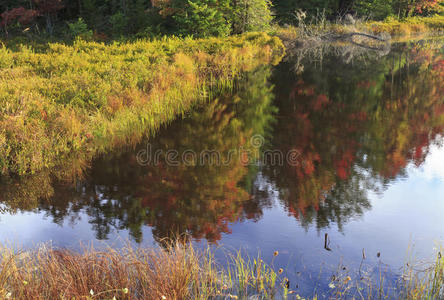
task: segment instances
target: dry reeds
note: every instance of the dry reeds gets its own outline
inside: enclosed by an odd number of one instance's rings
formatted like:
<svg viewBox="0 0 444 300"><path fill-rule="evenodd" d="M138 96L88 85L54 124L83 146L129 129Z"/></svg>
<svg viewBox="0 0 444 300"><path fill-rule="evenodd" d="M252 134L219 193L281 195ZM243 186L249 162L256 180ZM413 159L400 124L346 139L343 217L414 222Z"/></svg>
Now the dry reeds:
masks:
<svg viewBox="0 0 444 300"><path fill-rule="evenodd" d="M238 298L237 294L245 295L250 291L268 298L273 294L276 287L277 274L260 260L254 262L246 261L240 255L231 257L230 266L226 269L216 263L210 251L197 251L192 246L177 241L164 244L164 248L126 248L118 251L109 249L99 251L89 248L80 253L43 246L36 249L17 253L6 247L0 250L0 298L23 299L181 299Z"/></svg>
<svg viewBox="0 0 444 300"><path fill-rule="evenodd" d="M304 299L291 290L283 269L274 270L273 260L269 266L259 257L251 259L240 251L233 254L228 254L224 264L217 263L210 249L198 251L191 244L177 240L162 242L162 248L136 248L129 246L119 250L112 249L96 250L92 247L86 248L80 253L64 249L57 249L44 245L32 250L18 252L5 246L0 249L0 299L251 299L285 299L289 298ZM441 299L444 295L444 259L439 250L435 263L424 265L421 270L408 263L395 289L384 290L384 274L376 284L371 278L353 280L349 275L335 278L335 282L329 284L333 299L375 299L373 298L418 300L427 299ZM317 295L310 295L311 299L317 299ZM276 250L274 257L280 254Z"/></svg>

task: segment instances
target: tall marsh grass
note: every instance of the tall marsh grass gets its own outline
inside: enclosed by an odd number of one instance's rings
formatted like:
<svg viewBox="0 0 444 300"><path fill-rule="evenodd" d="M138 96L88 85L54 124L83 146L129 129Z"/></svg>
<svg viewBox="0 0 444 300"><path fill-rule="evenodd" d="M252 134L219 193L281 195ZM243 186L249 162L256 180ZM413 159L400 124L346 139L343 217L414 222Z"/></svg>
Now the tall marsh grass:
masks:
<svg viewBox="0 0 444 300"><path fill-rule="evenodd" d="M23 175L59 165L64 161L81 157L86 160L96 154L117 146L136 143L145 135L152 134L163 124L186 112L197 102L208 98L212 87L229 86L234 77L245 71L253 69L261 64L276 63L283 54L283 46L279 39L263 33L250 33L241 36L195 40L190 38L182 39L174 37L151 41L141 40L129 43L116 43L109 45L79 40L72 45L49 43L45 50L37 50L25 45L12 49L0 44L0 175L14 174Z"/></svg>
<svg viewBox="0 0 444 300"><path fill-rule="evenodd" d="M119 250L110 248L98 251L91 247L84 248L82 252L75 252L64 249L56 249L45 245L26 251L17 251L2 245L0 249L0 299L321 299L316 294L303 298L296 292L289 289L289 282L282 269L275 270L273 260L269 266L259 257L250 259L241 252L228 254L225 262L216 261L211 250L196 250L191 244L180 241L162 242L162 248L135 248L130 246ZM378 284L360 279L364 283L354 287L353 279L348 276L341 279L337 278L336 287L331 283L325 289L334 289L331 294L323 294L330 299L404 299L409 300L444 299L444 260L439 251L435 263L424 265L422 270L407 264L398 286L389 292L380 287L383 277ZM275 251L274 258L279 254Z"/></svg>
<svg viewBox="0 0 444 300"><path fill-rule="evenodd" d="M403 298L411 300L444 299L444 266L443 247L437 252L434 263L427 263L419 265L415 264L406 264L402 278L401 287L401 294Z"/></svg>
<svg viewBox="0 0 444 300"><path fill-rule="evenodd" d="M259 259L255 263L244 260L240 254L231 257L228 266L224 267L218 264L209 250L198 251L188 244L174 242L165 244L163 248L128 248L118 251L111 249L100 251L89 248L80 253L43 246L26 252L15 252L8 248L1 248L0 253L0 298L23 299L242 299L248 295L257 295L257 299L271 299L277 290L282 289L279 285L279 275Z"/></svg>

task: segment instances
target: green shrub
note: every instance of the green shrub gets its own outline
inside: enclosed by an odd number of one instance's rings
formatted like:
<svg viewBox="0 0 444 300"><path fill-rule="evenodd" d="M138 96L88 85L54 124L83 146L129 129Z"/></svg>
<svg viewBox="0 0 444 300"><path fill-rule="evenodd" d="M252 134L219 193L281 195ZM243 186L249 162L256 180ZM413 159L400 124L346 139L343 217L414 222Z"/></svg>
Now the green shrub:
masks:
<svg viewBox="0 0 444 300"><path fill-rule="evenodd" d="M112 34L115 36L120 36L124 34L125 32L125 27L126 29L128 23L128 19L122 12L118 12L110 17L110 21L112 29Z"/></svg>
<svg viewBox="0 0 444 300"><path fill-rule="evenodd" d="M236 1L237 5L233 7L233 21L232 21L235 33L240 33L250 31L264 31L269 30L272 19L273 19L271 9L272 5L270 0L240 0Z"/></svg>
<svg viewBox="0 0 444 300"><path fill-rule="evenodd" d="M393 14L392 5L392 0L360 0L355 2L355 9L358 15L362 17L367 17L371 19L378 20L382 20Z"/></svg>
<svg viewBox="0 0 444 300"><path fill-rule="evenodd" d="M226 36L230 34L231 26L230 22L224 17L223 10L223 6L228 7L228 3L226 0L222 1L202 0L188 0L184 7L177 9L177 13L173 17L173 18L177 24L178 31L182 36L191 35L195 37Z"/></svg>
<svg viewBox="0 0 444 300"><path fill-rule="evenodd" d="M92 30L89 30L87 25L82 18L79 18L76 22L70 23L68 23L68 27L69 29L68 34L70 38L75 39L80 38L86 40L92 40L93 34Z"/></svg>

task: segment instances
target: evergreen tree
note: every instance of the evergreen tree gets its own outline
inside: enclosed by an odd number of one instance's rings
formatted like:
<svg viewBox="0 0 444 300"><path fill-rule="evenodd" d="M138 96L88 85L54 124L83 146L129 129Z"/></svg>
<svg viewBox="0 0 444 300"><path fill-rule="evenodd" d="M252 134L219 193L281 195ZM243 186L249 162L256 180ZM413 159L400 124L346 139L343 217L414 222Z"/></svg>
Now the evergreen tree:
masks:
<svg viewBox="0 0 444 300"><path fill-rule="evenodd" d="M232 15L233 29L234 33L240 33L248 31L259 31L266 30L269 26L273 18L272 15L271 8L272 4L270 0L234 0L232 3Z"/></svg>
<svg viewBox="0 0 444 300"><path fill-rule="evenodd" d="M173 18L176 23L177 31L180 35L191 35L196 37L219 36L226 36L230 34L231 26L230 20L226 14L229 10L229 0L189 0L185 3L182 1L175 1L174 6L172 6L173 11L175 11Z"/></svg>

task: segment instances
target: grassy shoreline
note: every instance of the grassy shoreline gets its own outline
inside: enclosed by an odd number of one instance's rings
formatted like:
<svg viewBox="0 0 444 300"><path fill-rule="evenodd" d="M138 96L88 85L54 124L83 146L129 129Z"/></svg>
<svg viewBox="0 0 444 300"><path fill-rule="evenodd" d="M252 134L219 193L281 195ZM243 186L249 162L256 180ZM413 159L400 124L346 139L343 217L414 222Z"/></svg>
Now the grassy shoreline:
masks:
<svg viewBox="0 0 444 300"><path fill-rule="evenodd" d="M269 266L259 256L254 259L246 258L239 252L227 254L227 261L223 264L215 259L211 250L198 250L189 244L177 241L164 243L162 248L138 248L128 247L118 251L111 248L99 251L91 247L78 252L44 246L20 252L4 246L0 249L0 294L1 298L20 299L249 299L252 295L258 299L319 299L316 294L304 298L290 288L283 269L274 268L273 260ZM420 270L408 264L400 278L402 279L393 294L380 287L378 283L348 276L336 277L325 289L330 289L330 297L336 299L349 299L353 297L372 299L376 294L385 299L440 299L444 293L444 259L438 251L434 263L426 265ZM276 250L274 257L280 255Z"/></svg>
<svg viewBox="0 0 444 300"><path fill-rule="evenodd" d="M18 52L0 46L0 175L16 174L20 175L31 174L46 168L53 168L67 161L73 161L80 166L94 155L121 145L135 144L146 134L152 134L162 125L185 113L196 103L208 98L212 88L229 86L235 77L262 64L278 62L284 51L281 41L264 33L251 33L227 38L212 38L199 40L172 38L150 41L142 40L130 43L105 45L101 43L78 41L71 46L54 43L42 52L23 45Z"/></svg>
<svg viewBox="0 0 444 300"><path fill-rule="evenodd" d="M260 65L278 62L284 53L283 40L307 40L307 30L316 34L339 33L361 30L375 34L385 33L407 36L411 34L442 31L444 27L444 15L426 18L409 18L401 21L367 22L350 25L329 24L308 26L303 29L295 27L279 28L271 36L264 33L251 33L225 38L191 39L167 38L151 41L144 40L106 45L102 43L78 41L71 45L52 43L33 47L17 44L10 46L0 45L0 176L33 174L44 169L50 169L62 165L72 165L71 174L78 174L95 155L121 145L136 144L145 134L152 135L162 125L183 114L198 102L209 98L211 89L215 87L229 87L233 78L241 73L255 68Z"/></svg>
<svg viewBox="0 0 444 300"><path fill-rule="evenodd" d="M424 33L439 33L444 31L444 16L440 15L437 15L432 17L413 17L407 18L403 20L391 19L384 21L370 21L364 23L364 28L375 34L378 34L382 32L386 32L392 35L397 36L406 36Z"/></svg>

